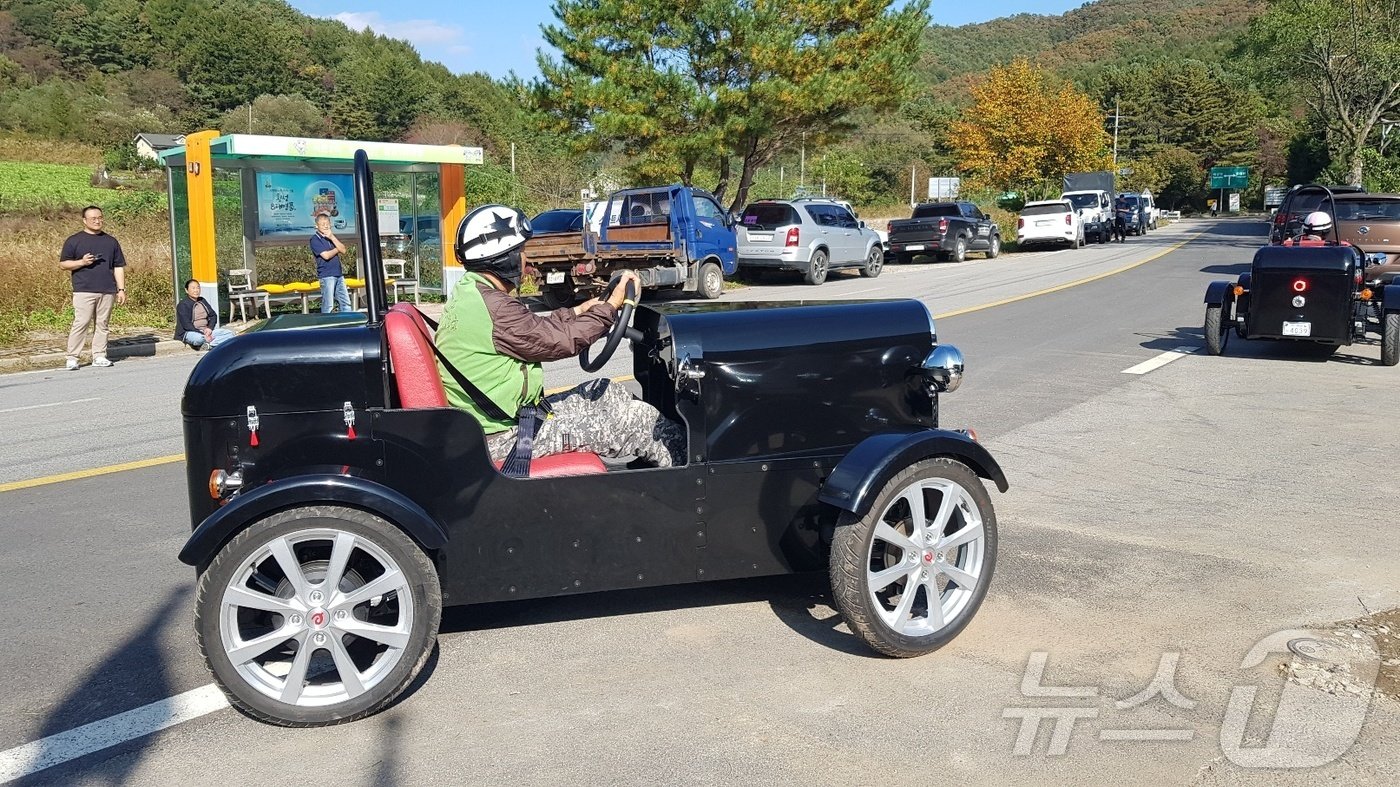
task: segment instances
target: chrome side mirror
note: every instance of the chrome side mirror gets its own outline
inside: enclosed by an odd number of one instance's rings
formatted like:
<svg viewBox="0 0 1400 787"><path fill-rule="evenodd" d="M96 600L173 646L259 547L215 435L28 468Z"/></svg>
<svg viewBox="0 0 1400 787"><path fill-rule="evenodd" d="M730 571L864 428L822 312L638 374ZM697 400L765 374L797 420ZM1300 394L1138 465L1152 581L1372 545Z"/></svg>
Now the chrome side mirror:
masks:
<svg viewBox="0 0 1400 787"><path fill-rule="evenodd" d="M935 393L949 393L954 391L960 386L964 371L964 357L958 349L951 345L938 345L928 354L921 365L921 372L928 387Z"/></svg>

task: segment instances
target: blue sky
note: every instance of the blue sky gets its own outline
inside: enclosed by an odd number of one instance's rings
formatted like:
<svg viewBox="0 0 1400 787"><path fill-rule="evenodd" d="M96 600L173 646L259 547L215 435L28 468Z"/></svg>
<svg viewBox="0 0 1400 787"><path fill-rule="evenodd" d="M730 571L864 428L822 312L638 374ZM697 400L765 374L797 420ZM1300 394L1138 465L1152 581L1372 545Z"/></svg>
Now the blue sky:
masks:
<svg viewBox="0 0 1400 787"><path fill-rule="evenodd" d="M425 59L436 61L459 73L481 71L500 78L512 71L528 79L538 75L534 52L543 45L540 26L553 21L551 0L493 0L393 2L386 0L291 0L292 7L314 16L337 18L358 30L367 26L379 33L411 41ZM990 0L974 3L934 0L931 11L935 24L960 25L1020 13L1059 14L1082 5L1084 0Z"/></svg>

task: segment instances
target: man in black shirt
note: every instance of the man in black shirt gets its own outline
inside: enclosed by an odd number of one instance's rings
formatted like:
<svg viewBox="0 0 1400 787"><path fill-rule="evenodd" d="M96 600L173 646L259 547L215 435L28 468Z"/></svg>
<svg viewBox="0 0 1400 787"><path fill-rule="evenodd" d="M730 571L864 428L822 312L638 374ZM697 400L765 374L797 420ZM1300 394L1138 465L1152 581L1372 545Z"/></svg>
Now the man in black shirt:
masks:
<svg viewBox="0 0 1400 787"><path fill-rule="evenodd" d="M61 252L59 266L72 275L74 320L70 333L67 350L66 368L73 371L79 368L78 357L83 345L88 325L95 323L91 349L93 367L108 367L113 364L106 358L109 319L113 304L125 304L125 259L118 240L103 232L104 220L101 208L89 206L82 210L83 230L66 239Z"/></svg>

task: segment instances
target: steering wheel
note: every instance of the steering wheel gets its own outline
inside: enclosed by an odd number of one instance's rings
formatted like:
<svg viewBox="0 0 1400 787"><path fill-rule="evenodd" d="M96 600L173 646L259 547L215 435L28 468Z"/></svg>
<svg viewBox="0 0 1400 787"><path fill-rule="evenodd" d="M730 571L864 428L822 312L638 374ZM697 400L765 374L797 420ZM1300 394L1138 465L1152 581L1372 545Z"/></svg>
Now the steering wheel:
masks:
<svg viewBox="0 0 1400 787"><path fill-rule="evenodd" d="M635 342L640 341L642 337L641 332L630 327L630 322L638 295L635 284L629 281L625 295L624 304L614 324L605 337L605 343L599 354L590 359L590 348L586 348L579 356L580 365L583 370L590 373L598 371L611 359L624 336ZM605 288L601 297L605 301L619 283L621 275L614 275Z"/></svg>

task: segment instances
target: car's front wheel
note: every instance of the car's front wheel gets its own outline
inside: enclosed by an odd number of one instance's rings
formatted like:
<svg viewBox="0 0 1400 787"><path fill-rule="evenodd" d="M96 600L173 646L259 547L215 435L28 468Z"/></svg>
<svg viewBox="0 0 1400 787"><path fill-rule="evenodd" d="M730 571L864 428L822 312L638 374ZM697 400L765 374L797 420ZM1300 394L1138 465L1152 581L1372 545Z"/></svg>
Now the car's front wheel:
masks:
<svg viewBox="0 0 1400 787"><path fill-rule="evenodd" d="M718 264L712 261L702 264L699 273L699 294L706 299L716 299L722 294L724 285L723 272Z"/></svg>
<svg viewBox="0 0 1400 787"><path fill-rule="evenodd" d="M402 531L382 519L360 510L333 506L308 506L280 512L252 525L225 545L200 577L196 599L196 634L207 665L232 705L255 719L284 726L305 727L342 723L371 715L392 703L420 671L433 648L441 616L441 592L433 563Z"/></svg>
<svg viewBox="0 0 1400 787"><path fill-rule="evenodd" d="M992 234L989 247L986 253L986 259L994 259L999 255L1001 248L1001 241L998 234Z"/></svg>
<svg viewBox="0 0 1400 787"><path fill-rule="evenodd" d="M867 256L865 264L861 267L861 276L868 278L875 278L879 276L882 271L884 262L884 254L880 246L876 245L872 247Z"/></svg>
<svg viewBox="0 0 1400 787"><path fill-rule="evenodd" d="M931 652L950 642L972 619L986 594L993 572L997 548L996 520L990 498L978 477L966 465L944 457L916 462L895 475L883 487L866 516L842 515L834 534L829 571L835 603L853 632L875 650L893 657L911 657Z"/></svg>

